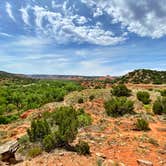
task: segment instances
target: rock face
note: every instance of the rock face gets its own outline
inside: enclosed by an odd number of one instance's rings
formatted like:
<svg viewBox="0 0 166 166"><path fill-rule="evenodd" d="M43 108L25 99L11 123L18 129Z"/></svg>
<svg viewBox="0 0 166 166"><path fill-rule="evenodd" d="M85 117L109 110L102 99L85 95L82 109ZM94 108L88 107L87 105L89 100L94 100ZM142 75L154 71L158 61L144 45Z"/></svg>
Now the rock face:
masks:
<svg viewBox="0 0 166 166"><path fill-rule="evenodd" d="M153 166L153 163L151 161L143 160L137 160L138 165L141 166Z"/></svg>
<svg viewBox="0 0 166 166"><path fill-rule="evenodd" d="M17 150L19 146L18 142L16 141L10 141L0 146L0 150L1 160L4 162L12 163L16 163L15 154L15 153Z"/></svg>

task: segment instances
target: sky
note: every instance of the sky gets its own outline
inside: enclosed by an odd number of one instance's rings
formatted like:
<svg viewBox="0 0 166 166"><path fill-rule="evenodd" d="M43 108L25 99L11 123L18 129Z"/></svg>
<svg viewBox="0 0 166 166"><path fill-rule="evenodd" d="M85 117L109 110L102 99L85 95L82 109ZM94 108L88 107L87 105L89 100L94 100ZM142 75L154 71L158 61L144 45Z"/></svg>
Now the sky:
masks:
<svg viewBox="0 0 166 166"><path fill-rule="evenodd" d="M31 74L49 74L82 75L108 75L119 76L135 69L143 69L166 70L166 0L141 0L137 1L133 0L0 0L0 70L14 73Z"/></svg>

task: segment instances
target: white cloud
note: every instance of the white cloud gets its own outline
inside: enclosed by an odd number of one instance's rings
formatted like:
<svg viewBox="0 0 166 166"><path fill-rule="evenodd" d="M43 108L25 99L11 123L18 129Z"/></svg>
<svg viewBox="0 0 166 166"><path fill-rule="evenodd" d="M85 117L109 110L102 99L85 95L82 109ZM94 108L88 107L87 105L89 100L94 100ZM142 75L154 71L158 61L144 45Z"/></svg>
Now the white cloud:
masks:
<svg viewBox="0 0 166 166"><path fill-rule="evenodd" d="M13 36L7 33L1 32L0 33L1 36L11 37Z"/></svg>
<svg viewBox="0 0 166 166"><path fill-rule="evenodd" d="M77 14L76 22L80 25L82 25L88 22L88 20L83 16L78 16Z"/></svg>
<svg viewBox="0 0 166 166"><path fill-rule="evenodd" d="M10 3L6 2L6 12L7 12L9 17L15 22L16 21L14 16L13 15L12 11L12 7Z"/></svg>
<svg viewBox="0 0 166 166"><path fill-rule="evenodd" d="M106 46L108 45L112 45L116 44L125 40L125 37L121 36L114 36L114 34L110 31L106 31L104 30L100 27L96 25L97 26L88 26L82 25L87 22L87 18L77 15L72 15L71 11L69 15L63 15L60 13L50 11L44 8L39 6L34 6L36 7L33 7L35 13L36 19L36 24L40 31L39 32L43 33L48 36L55 39L54 40L58 43L63 43L63 44L71 41L74 42L76 41L81 43L84 42L88 42L92 44L102 45ZM44 19L48 21L47 25L43 25L43 21ZM63 10L67 10L66 3L63 6ZM81 25L78 26L74 25L74 21L75 21Z"/></svg>
<svg viewBox="0 0 166 166"><path fill-rule="evenodd" d="M103 15L103 13L102 9L97 7L94 11L93 16L96 17Z"/></svg>
<svg viewBox="0 0 166 166"><path fill-rule="evenodd" d="M97 10L106 12L109 15L114 19L112 21L110 18L110 22L117 23L121 23L122 27L126 27L128 31L133 32L143 37L146 36L153 38L158 38L162 37L166 35L166 13L165 0L160 0L158 1L154 0L148 1L150 0L141 0L137 1L125 0L127 1L121 0L104 0L106 1L100 0L97 1L93 0L82 0L83 3L85 3L94 11L94 15L96 15Z"/></svg>
<svg viewBox="0 0 166 166"><path fill-rule="evenodd" d="M30 25L29 21L28 8L30 7L23 8L23 6L20 10L22 14L22 18L25 24Z"/></svg>
<svg viewBox="0 0 166 166"><path fill-rule="evenodd" d="M21 47L30 47L28 48L32 47L30 48L34 47L32 48L37 47L43 47L41 46L46 45L50 43L50 40L41 38L31 37L22 36L20 37L15 41L12 43L10 44L15 45Z"/></svg>

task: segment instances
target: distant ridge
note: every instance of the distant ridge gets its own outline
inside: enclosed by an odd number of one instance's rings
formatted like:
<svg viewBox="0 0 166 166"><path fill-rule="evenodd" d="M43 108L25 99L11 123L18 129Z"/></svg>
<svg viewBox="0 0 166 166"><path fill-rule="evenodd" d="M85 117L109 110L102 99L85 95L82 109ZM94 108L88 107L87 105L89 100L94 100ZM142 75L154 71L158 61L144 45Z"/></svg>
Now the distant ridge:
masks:
<svg viewBox="0 0 166 166"><path fill-rule="evenodd" d="M38 74L27 75L23 74L14 74L2 71L0 71L0 82L5 81L3 80L14 81L19 81L23 80L24 82L26 81L28 82L37 79L41 79L56 80L101 80L108 79L115 80L115 82L124 83L135 83L156 84L166 84L166 71L160 71L145 69L139 69L128 73L128 74L125 75L120 77L102 76L88 76L70 75L56 75Z"/></svg>
<svg viewBox="0 0 166 166"><path fill-rule="evenodd" d="M15 82L17 82L25 84L27 84L33 80L32 78L28 78L26 75L20 74L15 74L2 71L0 71L0 84L5 84L13 82L17 83Z"/></svg>
<svg viewBox="0 0 166 166"><path fill-rule="evenodd" d="M160 71L144 69L137 69L139 70L135 70L123 76L118 79L118 82L123 83L133 83L137 84L137 83L154 84L166 84L166 71Z"/></svg>
<svg viewBox="0 0 166 166"><path fill-rule="evenodd" d="M101 77L102 76L86 76L72 75L54 75L40 74L33 74L31 75L27 75L28 77L36 79L58 79L67 80L71 80L86 79L97 79Z"/></svg>

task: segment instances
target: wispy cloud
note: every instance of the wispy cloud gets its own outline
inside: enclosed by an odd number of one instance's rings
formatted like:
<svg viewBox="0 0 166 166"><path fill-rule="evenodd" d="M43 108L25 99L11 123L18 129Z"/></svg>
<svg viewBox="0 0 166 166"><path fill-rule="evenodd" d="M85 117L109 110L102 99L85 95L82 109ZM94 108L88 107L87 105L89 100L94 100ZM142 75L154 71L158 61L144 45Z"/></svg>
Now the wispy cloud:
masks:
<svg viewBox="0 0 166 166"><path fill-rule="evenodd" d="M7 12L9 17L15 22L16 21L14 16L13 15L12 11L12 7L10 3L6 2L6 12Z"/></svg>
<svg viewBox="0 0 166 166"><path fill-rule="evenodd" d="M0 36L10 37L14 36L12 35L7 33L1 32L0 31Z"/></svg>
<svg viewBox="0 0 166 166"><path fill-rule="evenodd" d="M29 19L29 15L28 12L29 6L28 6L25 8L22 7L20 10L22 14L22 18L24 22L26 25L30 25Z"/></svg>

